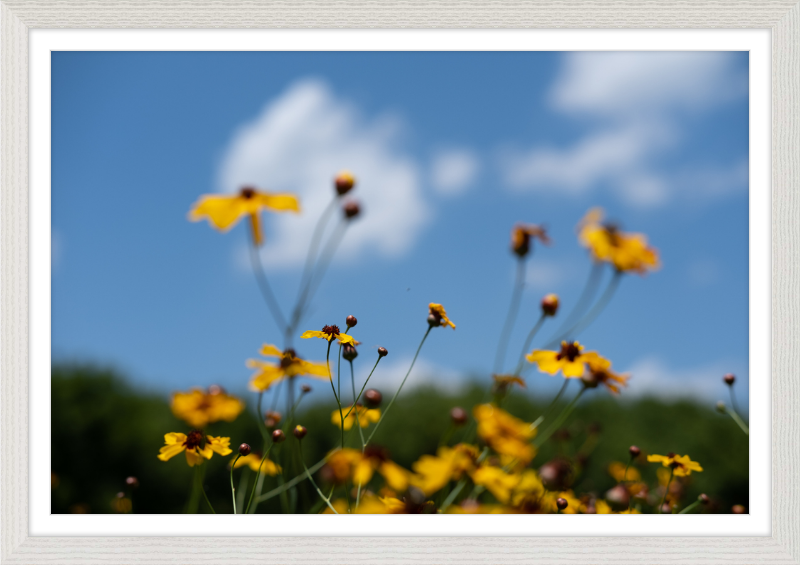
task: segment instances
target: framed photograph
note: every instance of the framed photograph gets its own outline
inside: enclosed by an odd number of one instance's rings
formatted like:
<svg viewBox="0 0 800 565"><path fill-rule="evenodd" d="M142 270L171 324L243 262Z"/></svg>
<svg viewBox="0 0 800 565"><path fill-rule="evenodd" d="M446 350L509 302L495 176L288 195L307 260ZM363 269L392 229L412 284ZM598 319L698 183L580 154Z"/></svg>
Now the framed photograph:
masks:
<svg viewBox="0 0 800 565"><path fill-rule="evenodd" d="M5 2L1 4L3 435L2 561L6 562L243 562L269 559L285 563L515 561L799 563L800 500L796 486L798 385L791 363L797 356L797 154L798 4L791 2L708 4L489 4L372 5L108 4Z"/></svg>

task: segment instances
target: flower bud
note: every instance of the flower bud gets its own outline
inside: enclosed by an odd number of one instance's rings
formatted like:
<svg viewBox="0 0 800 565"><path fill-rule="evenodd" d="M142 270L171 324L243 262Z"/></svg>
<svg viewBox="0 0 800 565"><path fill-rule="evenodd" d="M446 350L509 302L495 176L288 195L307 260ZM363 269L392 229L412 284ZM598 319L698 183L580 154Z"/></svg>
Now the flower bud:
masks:
<svg viewBox="0 0 800 565"><path fill-rule="evenodd" d="M641 453L641 449L637 446L633 445L629 447L629 453L631 457L631 458L635 458L639 456Z"/></svg>
<svg viewBox="0 0 800 565"><path fill-rule="evenodd" d="M733 514L745 514L746 512L746 508L742 505L738 505L738 504L733 506L731 510Z"/></svg>
<svg viewBox="0 0 800 565"><path fill-rule="evenodd" d="M354 360L358 356L358 352L354 346L350 344L345 344L342 348L342 356L345 360L350 361Z"/></svg>
<svg viewBox="0 0 800 565"><path fill-rule="evenodd" d="M307 433L307 429L303 426L301 425L297 425L293 431L294 436L299 440L301 440L305 437Z"/></svg>
<svg viewBox="0 0 800 565"><path fill-rule="evenodd" d="M468 419L468 415L466 411L461 407L455 407L451 409L450 414L451 419L454 425L458 426L462 426L466 423Z"/></svg>
<svg viewBox="0 0 800 565"><path fill-rule="evenodd" d="M245 456L249 455L251 451L251 447L246 443L242 443L239 447L238 451L241 456Z"/></svg>
<svg viewBox="0 0 800 565"><path fill-rule="evenodd" d="M344 214L345 218L349 220L359 215L360 211L360 207L358 203L353 201L350 201L345 204L342 209Z"/></svg>
<svg viewBox="0 0 800 565"><path fill-rule="evenodd" d="M541 307L542 311L545 316L555 316L557 312L559 304L559 297L555 294L548 294L542 299L541 303Z"/></svg>
<svg viewBox="0 0 800 565"><path fill-rule="evenodd" d="M388 350L384 347L379 347L378 349L378 353L379 357L384 357L388 355Z"/></svg>
<svg viewBox="0 0 800 565"><path fill-rule="evenodd" d="M734 384L735 380L735 375L729 373L725 375L724 374L723 380L728 386L732 386Z"/></svg>
<svg viewBox="0 0 800 565"><path fill-rule="evenodd" d="M705 505L709 504L710 500L708 496L704 493L699 495L698 500L700 502Z"/></svg>
<svg viewBox="0 0 800 565"><path fill-rule="evenodd" d="M672 508L670 504L666 502L660 506L660 512L663 514L671 514L672 512Z"/></svg>
<svg viewBox="0 0 800 565"><path fill-rule="evenodd" d="M126 483L129 487L136 488L139 486L139 482L137 478L133 476L131 476L126 478Z"/></svg>
<svg viewBox="0 0 800 565"><path fill-rule="evenodd" d="M273 431L271 436L274 443L280 443L284 441L285 440L285 436L284 432L280 429L277 429Z"/></svg>
<svg viewBox="0 0 800 565"><path fill-rule="evenodd" d="M716 409L719 413L724 414L726 413L726 406L724 402L720 400L716 404Z"/></svg>
<svg viewBox="0 0 800 565"><path fill-rule="evenodd" d="M627 489L622 484L618 484L606 492L605 499L612 505L616 507L627 507L629 503L630 495Z"/></svg>
<svg viewBox="0 0 800 565"><path fill-rule="evenodd" d="M556 500L556 504L559 510L565 510L568 506L568 502L565 498L559 498Z"/></svg>
<svg viewBox="0 0 800 565"><path fill-rule="evenodd" d="M356 317L352 315L348 315L346 319L346 325L351 328L356 326L357 324L357 319Z"/></svg>
<svg viewBox="0 0 800 565"><path fill-rule="evenodd" d="M364 392L363 397L366 405L370 408L377 408L381 404L382 400L382 394L377 390L373 389L369 389Z"/></svg>
<svg viewBox="0 0 800 565"><path fill-rule="evenodd" d="M301 386L301 392L305 394L310 393L312 389L309 385L305 385L305 384Z"/></svg>
<svg viewBox="0 0 800 565"><path fill-rule="evenodd" d="M335 179L335 188L338 195L341 196L347 193L354 187L355 183L355 179L353 175L348 171L341 171Z"/></svg>

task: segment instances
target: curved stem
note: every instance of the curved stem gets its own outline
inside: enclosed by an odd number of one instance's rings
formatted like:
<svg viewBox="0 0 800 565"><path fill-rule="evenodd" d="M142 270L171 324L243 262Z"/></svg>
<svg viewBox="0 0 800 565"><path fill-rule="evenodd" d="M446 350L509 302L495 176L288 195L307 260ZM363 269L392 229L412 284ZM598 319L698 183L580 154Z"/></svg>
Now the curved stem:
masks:
<svg viewBox="0 0 800 565"><path fill-rule="evenodd" d="M728 411L728 412L731 417L737 424L744 433L749 437L749 428L734 410Z"/></svg>
<svg viewBox="0 0 800 565"><path fill-rule="evenodd" d="M262 265L258 249L253 243L250 247L250 254L252 267L260 290L280 331L285 332L287 328L287 324L273 293L268 281Z"/></svg>
<svg viewBox="0 0 800 565"><path fill-rule="evenodd" d="M196 477L197 483L204 498L212 513L216 515L216 513L211 504L205 491L203 484L203 477L200 471L201 466L197 465Z"/></svg>
<svg viewBox="0 0 800 565"><path fill-rule="evenodd" d="M546 314L542 314L539 319L530 331L522 348L518 362L518 363L514 372L514 376L519 376L524 366L526 353L533 339L543 325L546 318Z"/></svg>
<svg viewBox="0 0 800 565"><path fill-rule="evenodd" d="M385 417L391 408L402 389L410 373L413 368L421 349L433 326L429 325L427 330L422 339L414 356L411 364L405 376L398 389L381 415L380 419L376 424L366 442L363 448L369 443Z"/></svg>
<svg viewBox="0 0 800 565"><path fill-rule="evenodd" d="M263 502L278 495L295 486L306 479L306 474L304 473L294 477L294 478L280 486L257 497L256 499L256 503ZM331 454L338 451L338 449L333 451L310 468L310 472L314 473L324 465Z"/></svg>
<svg viewBox="0 0 800 565"><path fill-rule="evenodd" d="M230 476L230 483L232 494L233 509L233 513L236 514L236 502L235 489L233 479L233 473L234 467L236 463L241 456L240 452L236 457L231 465Z"/></svg>
<svg viewBox="0 0 800 565"><path fill-rule="evenodd" d="M339 514L335 509L330 502L329 498L326 498L313 479L311 473L305 464L304 459L302 453L302 441L300 444L300 456L301 462L305 471L306 476L311 483L314 487L321 499L324 500L327 505L332 511L335 514Z"/></svg>
<svg viewBox="0 0 800 565"><path fill-rule="evenodd" d="M603 294L588 313L568 330L544 346L544 349L550 349L559 344L564 338L574 338L582 331L591 324L608 304L613 296L622 278L623 272L616 270Z"/></svg>
<svg viewBox="0 0 800 565"><path fill-rule="evenodd" d="M671 471L670 477L666 486L665 491L664 498L663 496L662 502L659 506L658 513L661 514L662 512L662 508L667 499L668 493L669 495L669 488L674 475L674 467Z"/></svg>
<svg viewBox="0 0 800 565"><path fill-rule="evenodd" d="M564 383L557 394L542 414L537 420L537 422L541 422L545 420L549 415L553 408L563 395L569 385L570 379L565 378Z"/></svg>
<svg viewBox="0 0 800 565"><path fill-rule="evenodd" d="M539 448L554 432L558 430L573 410L578 401L586 389L584 386L578 393L570 403L564 409L561 413L546 431L535 439L533 443L536 448Z"/></svg>
<svg viewBox="0 0 800 565"><path fill-rule="evenodd" d="M567 330L591 303L597 290L600 277L602 273L603 263L597 261L593 261L587 281L576 304L559 328L552 336L559 336ZM553 337L548 341L554 341Z"/></svg>
<svg viewBox="0 0 800 565"><path fill-rule="evenodd" d="M260 464L256 473L256 477L260 477L261 473L261 469L265 460L266 460L269 452L274 444L275 443L271 443L265 450L264 454L261 459ZM254 480L253 486L245 512L245 514L248 514L252 503L254 494L256 489L256 480Z"/></svg>
<svg viewBox="0 0 800 565"><path fill-rule="evenodd" d="M354 372L352 359L349 362L351 370L351 380L353 399L353 404L348 414L353 410L356 405L357 401L355 390ZM359 420L358 410L355 411L356 417L356 424L358 428L362 445L362 449L365 444L364 436L363 431L360 424L360 418ZM360 497L361 496L357 496L357 502ZM360 491L360 485L359 488Z"/></svg>
<svg viewBox="0 0 800 565"><path fill-rule="evenodd" d="M690 512L695 509L695 508L701 504L702 503L698 500L688 506L679 512L677 513L680 514L685 514Z"/></svg>
<svg viewBox="0 0 800 565"><path fill-rule="evenodd" d="M509 339L518 312L525 280L525 258L519 257L517 264L516 277L510 305L497 347L494 366L494 373L499 374L502 370Z"/></svg>
<svg viewBox="0 0 800 565"><path fill-rule="evenodd" d="M380 361L382 357L379 355L377 360L366 380L361 390L358 395L355 399L352 406L351 406L349 411L345 415L345 419L347 418L354 408L358 401L361 397L375 369ZM351 365L352 368L352 362Z"/></svg>

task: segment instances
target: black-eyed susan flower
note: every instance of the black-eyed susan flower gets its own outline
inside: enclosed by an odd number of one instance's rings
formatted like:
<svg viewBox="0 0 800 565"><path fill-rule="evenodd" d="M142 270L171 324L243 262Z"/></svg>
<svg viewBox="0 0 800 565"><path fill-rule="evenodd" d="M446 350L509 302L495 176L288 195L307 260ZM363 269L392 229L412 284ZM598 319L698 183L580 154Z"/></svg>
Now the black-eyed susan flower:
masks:
<svg viewBox="0 0 800 565"><path fill-rule="evenodd" d="M409 484L410 472L390 460L388 451L383 448L370 445L365 448L364 452L349 448L340 449L330 455L326 464L330 476L334 482L341 484L348 480L352 480L353 484L367 485L376 471L381 474L390 488L396 491L405 491Z"/></svg>
<svg viewBox="0 0 800 565"><path fill-rule="evenodd" d="M377 423L380 419L381 413L380 409L372 409L358 404L354 410L352 407L342 407L342 413L337 409L332 412L331 420L333 424L340 428L343 426L345 431L350 430L354 424L358 422L361 428L366 428L372 423ZM342 416L344 416L344 421L342 425Z"/></svg>
<svg viewBox="0 0 800 565"><path fill-rule="evenodd" d="M515 417L501 409L490 404L483 404L474 407L473 414L477 422L477 433L495 452L518 460L527 464L532 460L536 452L530 441L536 434L536 430L529 424Z"/></svg>
<svg viewBox="0 0 800 565"><path fill-rule="evenodd" d="M595 260L611 263L619 272L633 271L642 274L656 269L660 266L657 249L648 246L646 237L642 234L621 232L617 226L602 222L604 214L602 208L594 208L588 212L578 225L579 237L582 244L590 250Z"/></svg>
<svg viewBox="0 0 800 565"><path fill-rule="evenodd" d="M206 391L196 388L186 392L177 392L173 394L171 401L171 410L176 417L185 421L192 427L202 429L208 424L218 421L232 422L245 408L244 402L237 398L227 394L220 386L212 386Z"/></svg>
<svg viewBox="0 0 800 565"><path fill-rule="evenodd" d="M324 339L330 343L333 339L337 339L340 344L344 345L345 344L356 345L359 343L351 336L344 333L340 333L339 327L336 325L325 325L321 331L315 331L309 330L304 332L300 337L304 339L313 338L319 338Z"/></svg>
<svg viewBox="0 0 800 565"><path fill-rule="evenodd" d="M444 307L440 304L434 303L429 303L429 324L436 326L449 326L455 329L456 325L448 318Z"/></svg>
<svg viewBox="0 0 800 565"><path fill-rule="evenodd" d="M530 249L531 238L535 238L545 245L550 245L551 241L547 235L544 227L538 225L517 223L513 228L511 234L511 248L514 253L521 257L525 256L529 253Z"/></svg>
<svg viewBox="0 0 800 565"><path fill-rule="evenodd" d="M327 364L307 361L298 357L293 349L282 351L274 345L264 344L260 350L260 354L266 357L279 357L280 361L277 365L257 359L249 359L246 363L248 367L256 370L252 377L249 385L252 391L262 392L284 379L297 376L307 376L328 379L329 375Z"/></svg>
<svg viewBox="0 0 800 565"><path fill-rule="evenodd" d="M228 465L230 467L232 463L234 468L239 468L246 465L254 472L259 472L259 466L260 468L260 473L269 476L275 476L282 472L281 466L267 458L261 463L262 454L255 452L253 452L245 456L242 456L237 459L235 458L230 461Z"/></svg>
<svg viewBox="0 0 800 565"><path fill-rule="evenodd" d="M249 216L255 245L263 244L263 236L260 225L259 215L261 210L265 209L275 212L283 212L288 211L299 213L300 209L297 197L291 194L281 194L259 191L251 187L245 187L240 190L238 194L226 195L203 195L193 207L189 214L189 219L194 222L206 218L212 226L220 231L225 232L235 225L242 216Z"/></svg>
<svg viewBox="0 0 800 565"><path fill-rule="evenodd" d="M565 378L578 378L584 375L585 364L592 362L596 368L609 368L612 363L595 352L583 352L584 348L576 341L572 342L562 341L560 351L540 350L535 350L525 357L531 363L537 363L539 371L554 375L561 371Z"/></svg>
<svg viewBox="0 0 800 565"><path fill-rule="evenodd" d="M673 453L669 453L665 456L659 455L647 455L648 462L661 462L664 467L671 468L674 475L680 477L687 476L693 472L702 472L703 470L699 463L692 461L688 455L680 456Z"/></svg>
<svg viewBox="0 0 800 565"><path fill-rule="evenodd" d="M436 456L424 455L411 466L415 473L411 478L411 484L419 489L427 496L437 492L451 481L460 479L463 473L473 471L478 455L478 449L475 445L459 444L453 447L442 446L438 448Z"/></svg>
<svg viewBox="0 0 800 565"><path fill-rule="evenodd" d="M230 437L218 437L207 435L198 430L193 430L189 434L177 433L168 433L164 435L165 445L159 451L158 460L165 461L184 451L189 466L194 466L202 463L203 458L210 459L215 452L223 456L231 454L230 443Z"/></svg>
<svg viewBox="0 0 800 565"><path fill-rule="evenodd" d="M627 386L627 382L631 376L627 374L618 374L614 372L602 362L590 361L587 364L588 369L581 379L587 388L594 388L601 384L605 386L614 394L619 394L620 388Z"/></svg>

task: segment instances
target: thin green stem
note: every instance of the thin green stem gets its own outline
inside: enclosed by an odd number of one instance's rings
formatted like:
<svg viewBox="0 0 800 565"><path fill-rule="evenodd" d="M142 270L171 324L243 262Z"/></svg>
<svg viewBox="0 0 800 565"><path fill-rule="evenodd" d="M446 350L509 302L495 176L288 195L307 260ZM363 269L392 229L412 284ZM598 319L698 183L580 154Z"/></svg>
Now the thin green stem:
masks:
<svg viewBox="0 0 800 565"><path fill-rule="evenodd" d="M230 483L232 494L233 509L233 513L236 514L236 502L235 489L233 479L233 471L236 463L241 456L241 453L239 453L234 460L233 464L231 465L230 474Z"/></svg>
<svg viewBox="0 0 800 565"><path fill-rule="evenodd" d="M554 407L563 395L568 387L570 382L570 379L565 378L562 386L557 394L542 414L537 421L543 421L547 418Z"/></svg>
<svg viewBox="0 0 800 565"><path fill-rule="evenodd" d="M345 420L349 415L354 408L358 401L361 397L375 369L382 358L379 354L377 360L360 391L353 404L345 415Z"/></svg>
<svg viewBox="0 0 800 565"><path fill-rule="evenodd" d="M533 443L536 448L541 447L553 433L559 429L567 418L570 415L586 388L584 386L578 393L570 403L563 409L561 413L546 431L542 434L536 437Z"/></svg>
<svg viewBox="0 0 800 565"><path fill-rule="evenodd" d="M354 371L353 364L352 360L349 360L351 371L351 380L353 399L353 403L351 410L351 412L356 405L357 401L355 390ZM362 445L362 450L365 443L364 435L360 423L360 418L359 420L358 410L355 411L356 417L356 423L358 428L361 441ZM357 495L357 505L358 503L358 499L361 497ZM360 484L359 486L359 494L360 496Z"/></svg>
<svg viewBox="0 0 800 565"><path fill-rule="evenodd" d="M261 460L257 471L256 472L256 476L260 478L261 476L261 469L265 460L266 460L269 452L274 444L272 443L266 448ZM252 503L256 488L256 480L254 482L245 512L245 514L248 514Z"/></svg>
<svg viewBox="0 0 800 565"><path fill-rule="evenodd" d="M319 495L325 502L335 515L339 513L335 509L330 502L329 498L326 498L313 479L311 473L305 464L304 459L302 453L302 443L301 441L300 452L300 457L302 465L305 471L306 476L313 486Z"/></svg>
<svg viewBox="0 0 800 565"><path fill-rule="evenodd" d="M745 434L749 437L749 428L734 410L727 411L727 412Z"/></svg>
<svg viewBox="0 0 800 565"><path fill-rule="evenodd" d="M667 499L667 497L669 493L669 488L674 475L674 468L671 468L671 472L670 477L666 486L664 496L658 510L660 515L662 513L662 509Z"/></svg>
<svg viewBox="0 0 800 565"><path fill-rule="evenodd" d="M445 500L440 508L440 512L444 512L454 501L466 485L467 481L467 477L463 477L456 485Z"/></svg>
<svg viewBox="0 0 800 565"><path fill-rule="evenodd" d="M685 514L690 512L695 509L695 508L701 504L702 503L698 500L688 506L679 512L677 513L680 514Z"/></svg>
<svg viewBox="0 0 800 565"><path fill-rule="evenodd" d="M494 373L499 374L502 370L509 339L518 312L525 281L525 261L524 257L518 257L515 282L509 307L506 318L497 347L494 366Z"/></svg>
<svg viewBox="0 0 800 565"><path fill-rule="evenodd" d="M274 489L256 497L256 503L260 503L270 499L295 486L306 479L306 473L301 474L296 476L282 485ZM314 473L320 469L326 462L329 456L339 450L335 450L309 468L310 472Z"/></svg>
<svg viewBox="0 0 800 565"><path fill-rule="evenodd" d="M312 300L314 295L325 275L335 253L345 234L350 222L346 220L342 220L331 235L326 245L321 252L319 262L315 267L315 272L307 286L305 301L306 307ZM300 316L302 319L302 311Z"/></svg>
<svg viewBox="0 0 800 565"><path fill-rule="evenodd" d="M364 449L371 440L375 433L393 405L396 399L400 393L404 385L414 366L422 347L426 340L433 326L429 325L427 330L422 339L414 356L411 364L402 382L384 411L364 444Z"/></svg>
<svg viewBox="0 0 800 565"><path fill-rule="evenodd" d="M203 473L200 472L199 469L203 465L198 465L198 470L196 473L196 477L197 483L202 494L210 509L213 514L217 514L214 509L209 500L203 485Z"/></svg>
<svg viewBox="0 0 800 565"><path fill-rule="evenodd" d="M516 368L514 372L514 376L519 376L524 366L526 353L533 339L543 325L546 318L546 314L542 314L529 333L523 346Z"/></svg>
<svg viewBox="0 0 800 565"><path fill-rule="evenodd" d="M260 290L279 329L282 333L286 332L287 326L285 319L270 286L263 268L257 246L253 241L250 247L250 254L252 267Z"/></svg>
<svg viewBox="0 0 800 565"><path fill-rule="evenodd" d="M553 342L555 336L559 336L567 330L583 312L591 302L597 290L600 277L602 273L603 263L597 261L593 261L588 278L579 298L571 312L567 315L559 328L548 341Z"/></svg>
<svg viewBox="0 0 800 565"><path fill-rule="evenodd" d="M239 484L237 488L237 494L236 499L237 507L241 508L244 507L244 499L246 495L246 492L249 481L249 475L245 467L240 474Z"/></svg>

